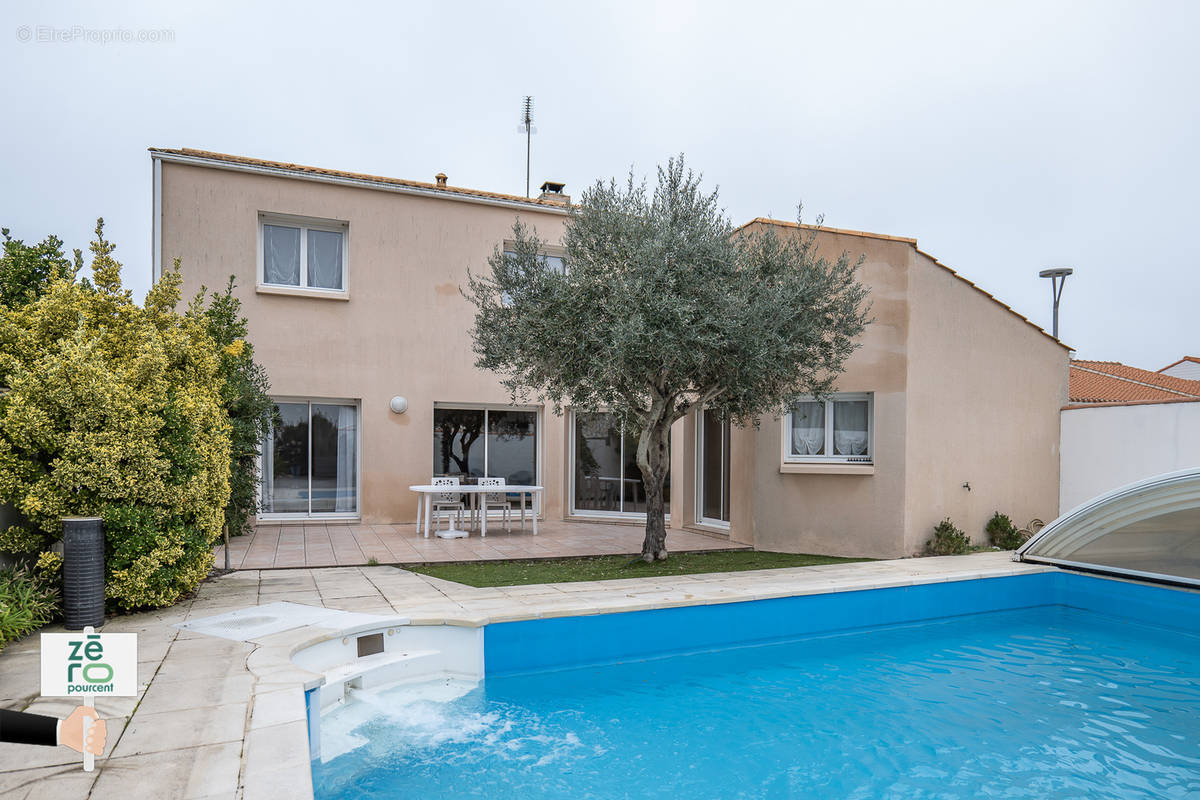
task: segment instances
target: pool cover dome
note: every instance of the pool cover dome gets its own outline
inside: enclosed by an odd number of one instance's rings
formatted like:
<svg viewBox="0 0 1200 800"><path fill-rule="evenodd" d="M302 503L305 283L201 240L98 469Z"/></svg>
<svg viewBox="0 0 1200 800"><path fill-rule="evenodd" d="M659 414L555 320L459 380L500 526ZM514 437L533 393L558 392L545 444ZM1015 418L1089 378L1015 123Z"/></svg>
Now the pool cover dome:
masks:
<svg viewBox="0 0 1200 800"><path fill-rule="evenodd" d="M1200 587L1200 467L1159 475L1120 488L1086 502L1055 520L1027 542L1015 553L1014 560L1051 564L1063 567L1169 583Z"/></svg>

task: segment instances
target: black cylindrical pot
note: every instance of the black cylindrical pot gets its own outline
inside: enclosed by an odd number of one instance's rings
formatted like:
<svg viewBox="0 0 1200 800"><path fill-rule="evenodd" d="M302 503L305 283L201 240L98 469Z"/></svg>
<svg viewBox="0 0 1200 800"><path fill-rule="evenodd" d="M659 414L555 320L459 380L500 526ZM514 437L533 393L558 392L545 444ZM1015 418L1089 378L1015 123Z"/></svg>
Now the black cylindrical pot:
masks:
<svg viewBox="0 0 1200 800"><path fill-rule="evenodd" d="M63 599L65 627L70 630L81 630L87 626L101 627L104 623L105 595L105 567L104 560L105 544L102 521L99 517L71 517L63 519L64 532L63 543Z"/></svg>

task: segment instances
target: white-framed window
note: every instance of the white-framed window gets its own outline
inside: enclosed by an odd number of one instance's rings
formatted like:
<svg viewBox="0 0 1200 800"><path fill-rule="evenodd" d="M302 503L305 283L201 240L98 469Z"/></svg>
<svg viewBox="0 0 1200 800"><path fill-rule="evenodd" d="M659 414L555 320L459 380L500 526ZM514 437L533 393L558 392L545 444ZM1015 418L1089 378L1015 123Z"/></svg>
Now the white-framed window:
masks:
<svg viewBox="0 0 1200 800"><path fill-rule="evenodd" d="M361 507L361 439L359 402L352 400L294 398L275 398L275 420L267 434L262 449L261 518L328 517L358 517Z"/></svg>
<svg viewBox="0 0 1200 800"><path fill-rule="evenodd" d="M287 289L322 294L344 295L347 291L347 264L348 224L344 222L264 213L259 215L258 282L260 287Z"/></svg>
<svg viewBox="0 0 1200 800"><path fill-rule="evenodd" d="M783 425L783 449L785 462L798 463L822 463L835 462L873 464L873 393L839 393L820 400L812 397L800 397L793 401Z"/></svg>
<svg viewBox="0 0 1200 800"><path fill-rule="evenodd" d="M541 261L548 270L562 274L566 274L565 250L559 247L549 246L540 254ZM514 251L515 243L507 240L504 244L504 255L509 256L516 256L516 252Z"/></svg>

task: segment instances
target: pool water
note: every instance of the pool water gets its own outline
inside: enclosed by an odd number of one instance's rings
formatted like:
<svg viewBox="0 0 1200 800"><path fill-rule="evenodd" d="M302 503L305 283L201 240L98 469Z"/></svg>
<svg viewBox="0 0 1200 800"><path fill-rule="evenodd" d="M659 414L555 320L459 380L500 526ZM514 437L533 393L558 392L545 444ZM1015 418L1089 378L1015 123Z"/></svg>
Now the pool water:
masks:
<svg viewBox="0 0 1200 800"><path fill-rule="evenodd" d="M349 798L832 798L1200 798L1200 637L1085 611L1047 606L604 666L491 678L449 703L429 700L409 686L366 695L327 716L322 728L345 731L363 745L313 767L318 800Z"/></svg>

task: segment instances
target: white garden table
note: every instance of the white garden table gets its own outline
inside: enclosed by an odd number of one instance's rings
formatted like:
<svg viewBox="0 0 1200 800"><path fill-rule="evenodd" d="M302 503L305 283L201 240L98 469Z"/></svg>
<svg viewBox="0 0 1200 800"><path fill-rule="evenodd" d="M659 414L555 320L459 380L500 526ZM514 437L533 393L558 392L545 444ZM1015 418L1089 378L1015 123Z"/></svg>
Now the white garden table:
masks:
<svg viewBox="0 0 1200 800"><path fill-rule="evenodd" d="M539 485L526 485L482 486L477 484L443 485L429 485L409 485L410 490L419 494L417 522L417 531L421 532L424 522L424 538L429 538L433 495L445 493L450 494L455 493L472 495L472 505L477 495L491 493L520 494L522 517L524 519L525 505L527 496L531 499L544 491L544 487ZM443 538L463 538L468 532L455 529L452 516L449 531L437 533L453 533ZM486 509L480 516L480 536L486 538L487 516ZM536 505L531 502L532 514L533 535L537 535L538 522Z"/></svg>

